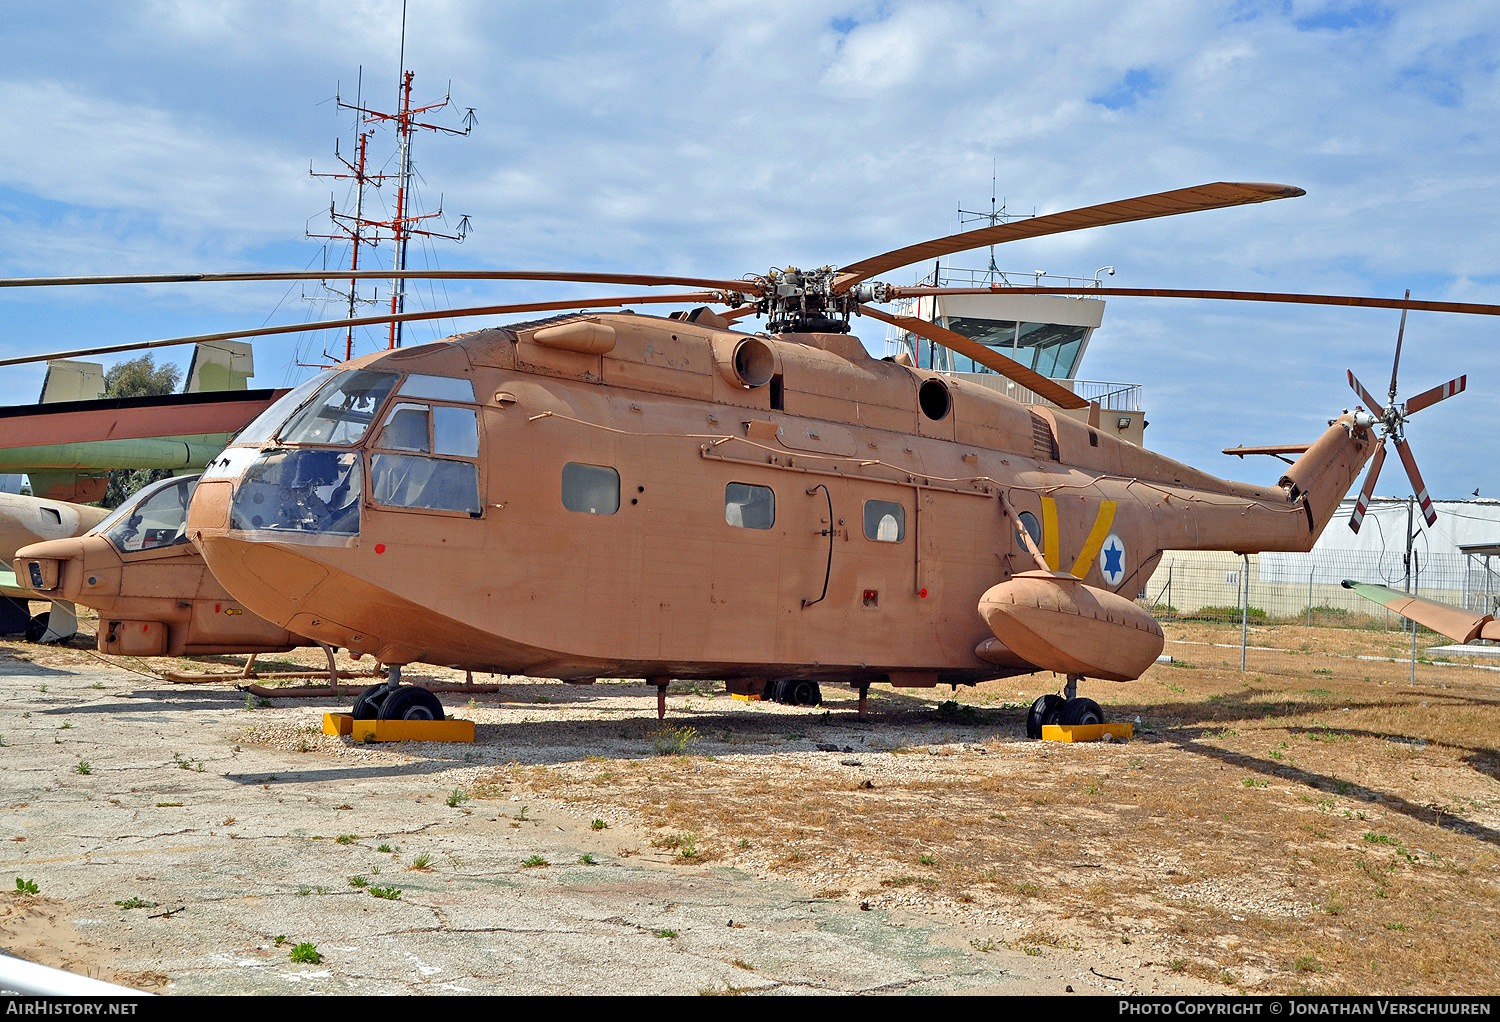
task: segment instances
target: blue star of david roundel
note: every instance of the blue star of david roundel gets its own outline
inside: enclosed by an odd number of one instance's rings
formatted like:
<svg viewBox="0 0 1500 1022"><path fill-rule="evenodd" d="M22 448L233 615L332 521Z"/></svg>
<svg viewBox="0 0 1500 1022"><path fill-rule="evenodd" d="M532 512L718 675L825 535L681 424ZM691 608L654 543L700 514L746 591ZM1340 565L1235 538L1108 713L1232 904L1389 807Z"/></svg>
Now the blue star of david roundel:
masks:
<svg viewBox="0 0 1500 1022"><path fill-rule="evenodd" d="M1101 548L1099 563L1101 574L1106 583L1111 586L1118 586L1125 578L1126 548L1124 544L1116 534L1111 533Z"/></svg>

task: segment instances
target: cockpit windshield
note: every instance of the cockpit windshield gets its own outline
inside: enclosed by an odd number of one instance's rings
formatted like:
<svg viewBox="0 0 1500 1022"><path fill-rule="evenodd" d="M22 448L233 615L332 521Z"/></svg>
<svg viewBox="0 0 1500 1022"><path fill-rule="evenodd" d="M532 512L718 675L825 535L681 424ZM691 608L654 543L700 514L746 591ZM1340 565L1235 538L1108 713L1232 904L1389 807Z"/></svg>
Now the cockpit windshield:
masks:
<svg viewBox="0 0 1500 1022"><path fill-rule="evenodd" d="M327 370L298 385L267 408L233 438L232 443L261 445L270 440L278 428L306 403L313 394L335 375L335 370Z"/></svg>
<svg viewBox="0 0 1500 1022"><path fill-rule="evenodd" d="M133 553L187 542L185 523L188 507L199 477L195 475L164 480L145 488L129 499L95 527L94 533L103 535L121 553Z"/></svg>
<svg viewBox="0 0 1500 1022"><path fill-rule="evenodd" d="M359 453L324 449L286 449L265 453L249 467L234 493L231 505L231 527L240 530L263 530L352 535L359 532L362 468Z"/></svg>
<svg viewBox="0 0 1500 1022"><path fill-rule="evenodd" d="M278 437L283 443L350 446L361 440L384 400L396 382L397 374L364 370L349 370L339 374L279 430Z"/></svg>

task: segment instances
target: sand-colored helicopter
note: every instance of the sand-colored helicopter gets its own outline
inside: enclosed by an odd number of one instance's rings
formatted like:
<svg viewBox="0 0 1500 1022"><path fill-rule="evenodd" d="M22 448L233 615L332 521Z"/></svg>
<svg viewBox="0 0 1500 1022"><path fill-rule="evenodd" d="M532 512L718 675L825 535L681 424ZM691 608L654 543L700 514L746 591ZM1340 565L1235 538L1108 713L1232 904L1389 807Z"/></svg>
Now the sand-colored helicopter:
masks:
<svg viewBox="0 0 1500 1022"><path fill-rule="evenodd" d="M1338 415L1273 485L1228 482L1112 437L1097 427L898 360L873 358L848 331L851 315L869 315L950 347L1065 408L1086 407L1073 392L957 332L872 307L898 298L992 290L888 286L871 278L917 261L1014 239L1301 195L1291 186L1216 183L997 225L898 249L842 268L786 269L736 280L614 274L448 271L410 275L690 286L700 291L402 314L403 320L673 303L701 307L666 318L583 310L361 357L307 381L254 420L204 472L187 513L186 532L229 594L279 627L392 664L389 680L359 696L355 715L388 719L441 717L436 696L400 681L402 665L421 662L587 683L599 677L644 677L664 693L669 679L723 679L731 691L816 703L820 682L868 685L959 685L1045 669L1066 677L1064 692L1037 700L1027 724L1101 722L1099 704L1076 694L1080 679L1131 680L1145 671L1163 648L1161 627L1134 602L1167 549L1309 550L1365 462L1385 445L1379 417L1361 408ZM1231 298L1499 314L1500 307L1339 296L1090 288L1091 293ZM26 279L14 285L297 278L289 273ZM17 572L55 573L60 562L22 554ZM310 328L302 326L209 334L228 338ZM734 328L751 314L767 318L763 333ZM1071 293L1071 288L1014 288L1016 292ZM387 316L312 326L389 322Z"/></svg>

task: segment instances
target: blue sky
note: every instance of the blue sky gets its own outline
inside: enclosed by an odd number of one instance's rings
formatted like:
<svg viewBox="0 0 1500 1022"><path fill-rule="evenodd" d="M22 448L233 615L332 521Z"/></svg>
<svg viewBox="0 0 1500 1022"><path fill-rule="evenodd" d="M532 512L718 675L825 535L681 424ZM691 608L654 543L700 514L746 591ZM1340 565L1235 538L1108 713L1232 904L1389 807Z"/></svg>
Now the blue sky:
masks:
<svg viewBox="0 0 1500 1022"><path fill-rule="evenodd" d="M1214 180L1281 181L1308 189L1297 199L1015 243L996 251L1000 268L1086 276L1114 264L1118 286L1288 290L1500 302L1500 115L1500 12L1477 3L1001 3L895 2L471 3L412 0L405 53L419 103L452 95L458 109L433 116L451 126L471 106L479 122L469 138L417 137L421 208L472 218L467 241L413 249L413 266L655 272L731 277L779 266L838 264L956 229L958 208L984 208L994 167L1001 202L1044 213ZM389 109L397 97L400 0L308 3L68 3L6 6L0 19L2 275L310 267L320 265L330 194L343 186L308 174L334 168L333 139L350 148L353 122L331 100L353 97L362 68L365 101ZM1115 298L1082 366L1085 378L1144 383L1150 447L1229 478L1274 478L1280 463L1222 457L1226 445L1307 440L1356 399L1343 382L1348 367L1383 397L1399 316L1393 312ZM4 356L332 315L336 310L275 284L0 292L0 351ZM1413 313L1401 365L1405 395L1468 372L1469 392L1418 415L1409 434L1434 497L1500 496L1500 464L1490 456L1500 404L1500 320ZM513 284L436 286L412 302L432 307L617 292L614 288ZM258 342L256 384L283 387L307 375L326 342ZM0 402L34 401L43 370L0 368ZM1404 496L1405 482L1393 458L1378 492ZM469 321L413 330L414 341L480 325ZM864 320L860 335L882 355L884 331ZM394 157L388 135L375 141L382 161Z"/></svg>

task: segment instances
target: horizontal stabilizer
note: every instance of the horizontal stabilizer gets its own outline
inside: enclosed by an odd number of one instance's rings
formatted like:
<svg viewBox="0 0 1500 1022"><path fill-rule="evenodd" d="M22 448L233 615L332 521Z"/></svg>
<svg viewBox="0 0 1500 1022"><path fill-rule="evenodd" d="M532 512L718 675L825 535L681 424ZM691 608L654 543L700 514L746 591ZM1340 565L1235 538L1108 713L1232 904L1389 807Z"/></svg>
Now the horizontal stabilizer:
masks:
<svg viewBox="0 0 1500 1022"><path fill-rule="evenodd" d="M1312 445L1305 443L1297 444L1277 445L1241 446L1233 448L1223 449L1222 453L1229 455L1243 456L1252 454L1281 455L1291 454L1300 455L1306 452Z"/></svg>
<svg viewBox="0 0 1500 1022"><path fill-rule="evenodd" d="M1500 640L1500 623L1491 615L1484 615L1415 597L1409 594L1385 587L1344 580L1342 586L1369 600L1460 643L1468 643L1477 638Z"/></svg>

